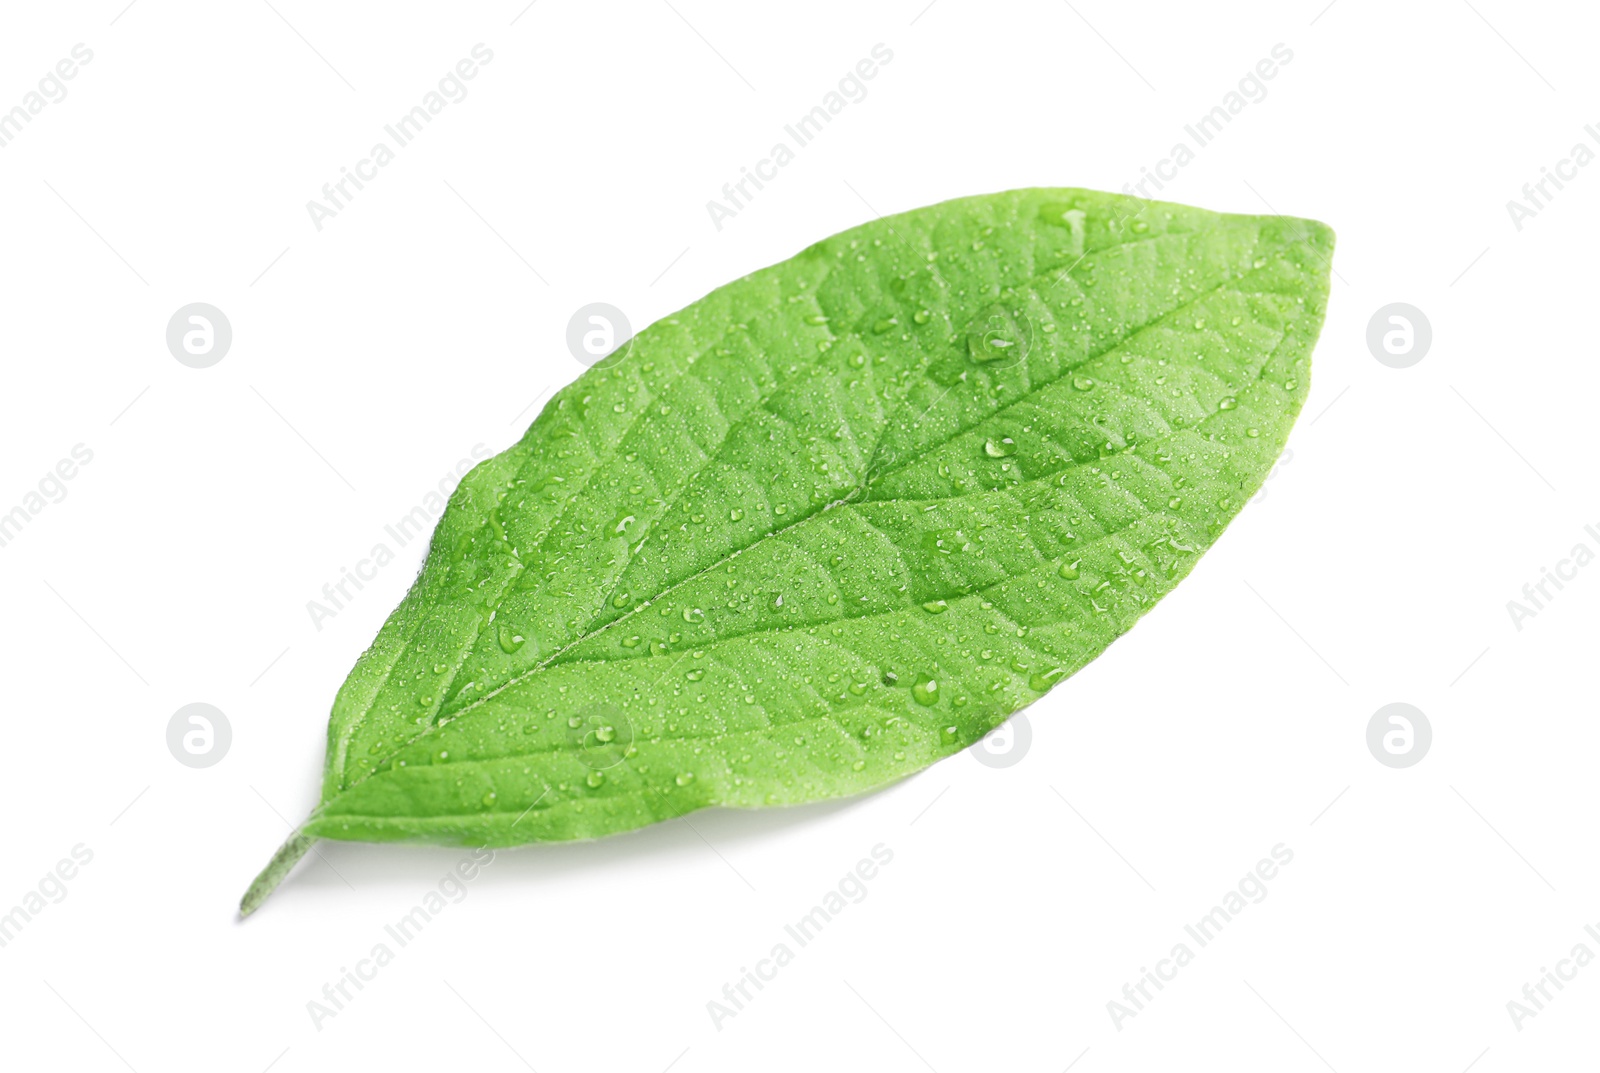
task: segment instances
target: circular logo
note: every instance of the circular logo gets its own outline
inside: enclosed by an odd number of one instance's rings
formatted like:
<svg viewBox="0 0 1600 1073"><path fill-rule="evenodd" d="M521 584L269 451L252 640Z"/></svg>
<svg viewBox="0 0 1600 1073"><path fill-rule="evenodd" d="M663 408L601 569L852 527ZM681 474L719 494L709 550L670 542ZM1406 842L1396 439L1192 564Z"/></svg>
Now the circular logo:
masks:
<svg viewBox="0 0 1600 1073"><path fill-rule="evenodd" d="M1031 726L1025 713L1018 713L1006 722L990 731L987 735L968 749L971 755L983 765L998 769L1008 768L1017 764L1025 757L1031 745Z"/></svg>
<svg viewBox="0 0 1600 1073"><path fill-rule="evenodd" d="M231 726L223 712L214 706L206 703L192 703L180 708L171 718L167 726L166 737L169 750L177 761L191 768L205 768L215 765L225 757L231 745Z"/></svg>
<svg viewBox="0 0 1600 1073"><path fill-rule="evenodd" d="M1282 468L1293 461L1293 449L1286 447L1264 480L1261 488L1253 498L1252 502L1259 502L1267 496L1268 492L1267 484L1278 475Z"/></svg>
<svg viewBox="0 0 1600 1073"><path fill-rule="evenodd" d="M1366 737L1369 750L1380 763L1393 768L1407 768L1421 761L1430 749L1432 738L1431 725L1424 713L1413 705L1398 702L1383 706L1375 712L1367 726Z"/></svg>
<svg viewBox="0 0 1600 1073"><path fill-rule="evenodd" d="M169 350L180 363L191 368L200 369L207 368L219 363L230 349L232 337L231 325L227 317L216 307L206 303L192 303L175 311L167 326L166 337Z"/></svg>
<svg viewBox="0 0 1600 1073"><path fill-rule="evenodd" d="M628 320L621 310L607 303L590 303L577 310L569 321L566 334L567 344L572 355L584 366L611 365L625 357L631 347L632 331Z"/></svg>
<svg viewBox="0 0 1600 1073"><path fill-rule="evenodd" d="M605 704L595 704L581 710L567 719L567 741L583 764L594 770L605 770L622 762L630 751L634 737L631 724L618 708Z"/></svg>
<svg viewBox="0 0 1600 1073"><path fill-rule="evenodd" d="M1367 327L1367 344L1372 355L1382 364L1391 368L1407 368L1420 362L1430 349L1432 337L1431 325L1425 314L1418 308L1406 303L1392 303L1381 308L1374 313Z"/></svg>

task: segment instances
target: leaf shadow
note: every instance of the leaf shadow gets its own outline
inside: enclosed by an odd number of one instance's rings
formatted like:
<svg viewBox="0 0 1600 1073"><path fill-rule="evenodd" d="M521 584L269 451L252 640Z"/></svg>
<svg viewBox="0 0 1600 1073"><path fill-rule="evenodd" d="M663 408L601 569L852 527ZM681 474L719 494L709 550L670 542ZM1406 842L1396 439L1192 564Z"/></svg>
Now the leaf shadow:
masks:
<svg viewBox="0 0 1600 1073"><path fill-rule="evenodd" d="M870 793L791 806L756 809L709 808L627 832L595 840L531 844L493 849L494 858L466 886L476 889L570 877L638 863L659 864L710 861L713 868L728 867L728 882L742 888L755 886L727 855L748 843L824 822L858 808L894 786ZM351 888L364 895L410 888L418 898L438 888L439 881L478 851L461 846L323 841L276 897L292 896L293 887L336 893Z"/></svg>

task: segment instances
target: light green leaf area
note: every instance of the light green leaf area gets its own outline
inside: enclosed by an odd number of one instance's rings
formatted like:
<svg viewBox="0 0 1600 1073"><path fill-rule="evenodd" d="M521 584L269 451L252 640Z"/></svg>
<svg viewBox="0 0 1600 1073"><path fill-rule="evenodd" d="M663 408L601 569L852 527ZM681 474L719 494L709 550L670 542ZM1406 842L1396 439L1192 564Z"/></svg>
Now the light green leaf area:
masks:
<svg viewBox="0 0 1600 1073"><path fill-rule="evenodd" d="M715 805L745 808L794 804L879 788L966 747L1093 659L1184 577L1269 473L1308 391L1311 351L1323 318L1334 235L1324 224L1288 217L1231 215L1074 189L1035 189L957 200L864 224L721 288L649 329L554 397L518 444L474 469L453 496L417 582L353 670L333 706L321 803L246 898L252 909L315 838L501 845L605 836Z"/></svg>

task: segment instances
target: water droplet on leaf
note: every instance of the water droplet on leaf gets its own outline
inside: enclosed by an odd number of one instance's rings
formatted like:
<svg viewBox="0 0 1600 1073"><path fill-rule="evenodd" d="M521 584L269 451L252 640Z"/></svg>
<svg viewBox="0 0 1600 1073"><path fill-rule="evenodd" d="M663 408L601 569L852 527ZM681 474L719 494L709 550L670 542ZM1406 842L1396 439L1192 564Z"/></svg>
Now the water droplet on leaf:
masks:
<svg viewBox="0 0 1600 1073"><path fill-rule="evenodd" d="M1015 454L1016 446L1013 440L1007 436L999 440L991 439L985 440L984 451L987 456L993 458L1004 458Z"/></svg>

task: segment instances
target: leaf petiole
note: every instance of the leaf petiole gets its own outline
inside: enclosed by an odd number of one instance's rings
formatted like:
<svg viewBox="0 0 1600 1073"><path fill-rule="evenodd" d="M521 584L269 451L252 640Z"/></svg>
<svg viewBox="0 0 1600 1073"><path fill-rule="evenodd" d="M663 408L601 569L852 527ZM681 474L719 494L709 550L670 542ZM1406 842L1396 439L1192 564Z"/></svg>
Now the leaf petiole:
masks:
<svg viewBox="0 0 1600 1073"><path fill-rule="evenodd" d="M240 903L240 919L248 916L265 901L301 859L313 846L318 839L297 829L276 852L267 865L251 884Z"/></svg>

